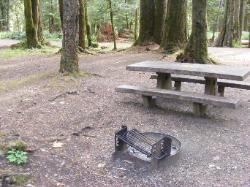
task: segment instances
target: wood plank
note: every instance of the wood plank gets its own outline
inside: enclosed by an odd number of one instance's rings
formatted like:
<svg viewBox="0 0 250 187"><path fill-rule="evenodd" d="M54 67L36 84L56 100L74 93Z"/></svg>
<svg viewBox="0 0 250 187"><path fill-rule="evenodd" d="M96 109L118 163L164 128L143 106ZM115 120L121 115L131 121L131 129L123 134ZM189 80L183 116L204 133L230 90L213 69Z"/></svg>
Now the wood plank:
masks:
<svg viewBox="0 0 250 187"><path fill-rule="evenodd" d="M142 95L147 96L155 96L163 98L174 99L180 100L183 101L187 101L195 103L199 103L207 105L211 105L223 107L232 108L236 108L238 104L238 100L229 98L215 96L207 95L203 95L195 93L183 92L161 89L153 88L147 88L139 86L122 85L116 88L117 93L118 92L125 93L130 93Z"/></svg>
<svg viewBox="0 0 250 187"><path fill-rule="evenodd" d="M250 74L250 68L246 67L235 67L223 65L217 65L201 64L179 63L170 63L159 61L147 61L139 63L133 64L127 66L127 70L134 71L152 72L163 73L177 74L186 75L198 76L203 77L207 77L223 79L235 80L242 81L246 79Z"/></svg>
<svg viewBox="0 0 250 187"><path fill-rule="evenodd" d="M235 88L250 90L250 84L249 82L239 81L227 80L219 79L217 83L220 86ZM172 75L171 79L173 80L171 81L176 81L192 83L205 84L205 79L200 77L183 76L177 75ZM151 79L157 79L157 75L153 75L152 74Z"/></svg>

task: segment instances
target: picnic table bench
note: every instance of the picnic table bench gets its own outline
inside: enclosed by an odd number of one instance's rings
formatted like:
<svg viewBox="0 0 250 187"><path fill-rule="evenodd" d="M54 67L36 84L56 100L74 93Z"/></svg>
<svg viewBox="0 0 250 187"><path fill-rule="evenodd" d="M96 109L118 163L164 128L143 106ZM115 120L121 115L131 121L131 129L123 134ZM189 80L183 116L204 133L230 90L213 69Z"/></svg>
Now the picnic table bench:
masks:
<svg viewBox="0 0 250 187"><path fill-rule="evenodd" d="M125 85L119 86L116 90L123 93L133 93L142 95L144 105L149 107L154 105L154 97L159 97L179 100L184 101L188 101L193 103L193 108L196 115L202 116L206 114L207 105L211 105L232 108L236 108L238 103L238 99L232 98L228 98L224 97L224 87L233 87L238 88L249 89L249 83L243 82L250 74L250 68L243 68L220 65L194 64L184 63L186 64L178 63L169 63L158 61L147 61L138 63L127 66L127 70L134 71L153 72L158 75L152 77L157 79L157 88L148 88L140 86L135 86ZM185 92L181 91L181 82L191 82L205 84L205 89L204 94L193 93L191 92ZM172 85L172 81L175 81L175 91L172 86ZM219 88L220 96L216 96Z"/></svg>

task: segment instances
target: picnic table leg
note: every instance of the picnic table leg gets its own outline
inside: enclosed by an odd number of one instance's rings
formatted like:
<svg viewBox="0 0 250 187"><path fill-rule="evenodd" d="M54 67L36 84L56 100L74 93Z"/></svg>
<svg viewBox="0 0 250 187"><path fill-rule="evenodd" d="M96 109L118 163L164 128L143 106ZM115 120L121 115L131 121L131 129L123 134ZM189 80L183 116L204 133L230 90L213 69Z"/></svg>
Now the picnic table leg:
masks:
<svg viewBox="0 0 250 187"><path fill-rule="evenodd" d="M225 89L225 87L223 86L218 86L218 92L220 96L224 97Z"/></svg>
<svg viewBox="0 0 250 187"><path fill-rule="evenodd" d="M172 87L171 74L163 73L157 73L158 77L157 75L157 88L166 89L172 89Z"/></svg>
<svg viewBox="0 0 250 187"><path fill-rule="evenodd" d="M144 106L150 108L157 106L156 105L155 100L156 99L151 96L148 96L142 95L143 103Z"/></svg>
<svg viewBox="0 0 250 187"><path fill-rule="evenodd" d="M217 93L217 78L213 78L205 77L205 94L212 95L216 95Z"/></svg>
<svg viewBox="0 0 250 187"><path fill-rule="evenodd" d="M174 86L176 91L181 91L181 83L182 85L181 81L175 81Z"/></svg>
<svg viewBox="0 0 250 187"><path fill-rule="evenodd" d="M210 95L216 95L217 93L217 79L215 78L205 77L205 94ZM195 115L200 116L205 116L207 110L207 106L199 103L194 103L193 106L193 110Z"/></svg>

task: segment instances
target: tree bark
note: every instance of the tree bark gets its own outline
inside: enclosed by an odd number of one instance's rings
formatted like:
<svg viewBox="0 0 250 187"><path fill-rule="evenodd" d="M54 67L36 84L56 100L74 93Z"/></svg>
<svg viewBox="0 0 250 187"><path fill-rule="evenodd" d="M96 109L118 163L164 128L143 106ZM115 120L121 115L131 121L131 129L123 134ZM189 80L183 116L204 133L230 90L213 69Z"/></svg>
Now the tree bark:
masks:
<svg viewBox="0 0 250 187"><path fill-rule="evenodd" d="M38 20L38 30L37 28L38 42L40 42L42 44L46 43L45 42L44 36L43 33L43 29L42 16L41 5L41 1L39 0L38 3L39 1L38 8L38 17L39 15Z"/></svg>
<svg viewBox="0 0 250 187"><path fill-rule="evenodd" d="M78 60L79 62L78 55L78 47L79 33L78 35L79 29L79 1L77 0L73 0L69 1L67 0L63 0L63 45L59 72L66 74L71 73L78 73L79 71L79 67Z"/></svg>
<svg viewBox="0 0 250 187"><path fill-rule="evenodd" d="M212 61L212 60L208 58L208 54L207 35L207 0L192 0L193 4L192 11L192 32L187 46L184 53L184 58L181 59L185 62L196 63L204 64L213 62Z"/></svg>
<svg viewBox="0 0 250 187"><path fill-rule="evenodd" d="M88 47L91 47L92 45L91 30L91 29L88 18L88 13L87 0L84 0L85 16L86 31L86 32L88 43Z"/></svg>
<svg viewBox="0 0 250 187"><path fill-rule="evenodd" d="M0 31L9 31L9 14L10 4L9 0L1 0L0 3Z"/></svg>
<svg viewBox="0 0 250 187"><path fill-rule="evenodd" d="M116 39L116 35L115 30L113 17L112 2L111 0L108 0L108 4L109 8L110 18L112 29L113 40L114 46L114 50L117 50Z"/></svg>
<svg viewBox="0 0 250 187"><path fill-rule="evenodd" d="M84 31L86 30L85 27L85 19L84 4L84 0L79 0L79 9L80 7L79 14L79 46L83 49L85 49L86 48L85 39L86 32Z"/></svg>
<svg viewBox="0 0 250 187"><path fill-rule="evenodd" d="M154 20L155 10L155 5L154 0L140 0L140 26L139 37L135 44L136 45L146 45L154 41L154 24L155 18Z"/></svg>
<svg viewBox="0 0 250 187"><path fill-rule="evenodd" d="M134 29L134 41L136 41L138 37L138 11L139 13L138 8L136 8L135 13L135 19L134 23L135 21L134 26L135 24Z"/></svg>
<svg viewBox="0 0 250 187"><path fill-rule="evenodd" d="M155 0L155 5L154 26L154 39L155 43L160 44L161 44L162 39L163 35L164 26L167 10L167 0ZM174 7L174 11L179 11L175 8L177 7ZM184 3L185 5L185 2L181 2ZM183 0L185 1L187 0Z"/></svg>
<svg viewBox="0 0 250 187"><path fill-rule="evenodd" d="M59 6L59 11L61 23L61 28L63 31L63 0L58 0Z"/></svg>
<svg viewBox="0 0 250 187"><path fill-rule="evenodd" d="M236 43L241 44L241 30L240 25L241 27L240 22L240 7L241 3L239 2L242 0L234 0L234 28L233 41L236 45Z"/></svg>
<svg viewBox="0 0 250 187"><path fill-rule="evenodd" d="M34 15L33 11L37 11L35 9L35 5L33 4L31 0L24 0L25 17L26 29L27 47L30 48L35 48L39 47L38 41L37 30L37 25L38 23L36 17L34 21Z"/></svg>
<svg viewBox="0 0 250 187"><path fill-rule="evenodd" d="M240 11L240 0L226 0L224 16L223 27L215 43L215 46L220 47L226 46L229 47L233 47L235 44L240 42L240 15L239 17Z"/></svg>
<svg viewBox="0 0 250 187"><path fill-rule="evenodd" d="M168 0L167 11L164 33L163 38L161 45L161 47L169 52L174 52L180 49L184 48L187 42L187 0Z"/></svg>
<svg viewBox="0 0 250 187"><path fill-rule="evenodd" d="M240 0L240 13L239 17L240 27L240 38L241 38L243 30L244 30L244 22L245 24L244 20L246 12L246 10L247 0Z"/></svg>

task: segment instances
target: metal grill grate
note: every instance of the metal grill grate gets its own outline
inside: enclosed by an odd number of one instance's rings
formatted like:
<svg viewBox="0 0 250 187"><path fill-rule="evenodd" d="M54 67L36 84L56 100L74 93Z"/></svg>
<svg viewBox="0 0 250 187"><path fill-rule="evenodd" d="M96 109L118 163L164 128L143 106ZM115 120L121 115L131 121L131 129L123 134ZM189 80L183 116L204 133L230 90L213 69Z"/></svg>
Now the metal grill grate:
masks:
<svg viewBox="0 0 250 187"><path fill-rule="evenodd" d="M159 160L167 156L170 156L172 139L166 135L157 140L157 139L149 137L135 129L128 131L126 126L123 126L122 129L115 134L115 141L116 151L121 151L125 149L127 144L128 145L140 152L148 157L154 158Z"/></svg>

